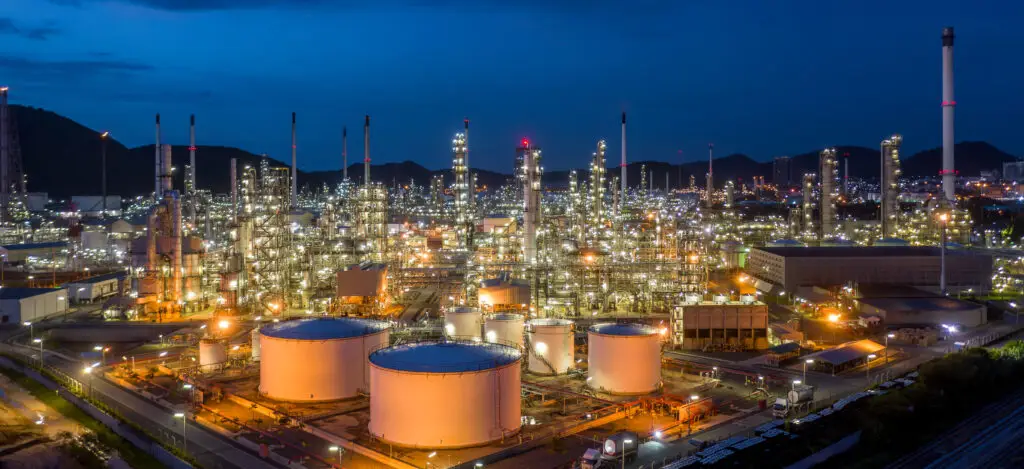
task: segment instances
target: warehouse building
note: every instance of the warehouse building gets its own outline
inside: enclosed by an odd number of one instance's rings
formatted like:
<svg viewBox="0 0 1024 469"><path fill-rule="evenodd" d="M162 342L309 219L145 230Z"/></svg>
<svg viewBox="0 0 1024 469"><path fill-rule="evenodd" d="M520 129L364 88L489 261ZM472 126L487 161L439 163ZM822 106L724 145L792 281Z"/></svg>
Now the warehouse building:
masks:
<svg viewBox="0 0 1024 469"><path fill-rule="evenodd" d="M861 317L874 316L879 318L887 327L938 326L942 324L955 325L966 327L976 327L987 323L987 311L984 305L955 299L947 297L914 297L910 298L859 298L856 303Z"/></svg>
<svg viewBox="0 0 1024 469"><path fill-rule="evenodd" d="M938 247L907 246L853 247L763 247L751 249L746 271L761 282L756 283L763 292L770 289L794 292L800 287L845 285L849 282L882 285L908 285L932 291L938 291L940 274L940 251ZM946 250L947 286L950 292L973 290L990 291L993 266L992 257L971 251Z"/></svg>
<svg viewBox="0 0 1024 469"><path fill-rule="evenodd" d="M6 264L13 265L23 264L30 258L35 258L48 259L65 256L68 248L68 243L63 241L56 242L29 243L17 244L12 244L0 246L0 255Z"/></svg>
<svg viewBox="0 0 1024 469"><path fill-rule="evenodd" d="M728 350L732 351L753 350L764 350L769 347L768 334L768 309L765 303L747 300L738 302L728 301L706 302L697 302L685 304L672 315L672 336L674 345L684 350Z"/></svg>
<svg viewBox="0 0 1024 469"><path fill-rule="evenodd" d="M367 314L375 314L386 307L387 276L388 270L387 265L383 264L366 262L361 264L354 264L336 274L336 297L340 308L344 313Z"/></svg>
<svg viewBox="0 0 1024 469"><path fill-rule="evenodd" d="M24 322L35 322L48 317L66 313L68 305L67 298L67 290L63 288L0 288L0 324L20 324Z"/></svg>

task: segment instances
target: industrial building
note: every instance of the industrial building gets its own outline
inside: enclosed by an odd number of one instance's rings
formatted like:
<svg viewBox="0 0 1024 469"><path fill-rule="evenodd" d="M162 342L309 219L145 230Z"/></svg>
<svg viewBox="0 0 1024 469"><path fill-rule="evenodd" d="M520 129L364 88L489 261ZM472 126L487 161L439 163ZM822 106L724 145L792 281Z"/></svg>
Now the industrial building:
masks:
<svg viewBox="0 0 1024 469"><path fill-rule="evenodd" d="M844 285L850 282L872 284L907 285L936 291L940 284L940 249L935 247L917 246L857 247L764 247L752 248L749 254L746 271L754 277L763 281L772 288L795 292L798 287ZM945 257L946 267L946 283L950 291L988 291L991 287L993 266L991 257L974 251L958 250L947 250Z"/></svg>
<svg viewBox="0 0 1024 469"><path fill-rule="evenodd" d="M67 241L55 241L53 242L30 243L18 244L11 244L0 246L0 255L6 264L11 265L16 265L25 264L30 258L49 259L66 256L69 245Z"/></svg>
<svg viewBox="0 0 1024 469"><path fill-rule="evenodd" d="M106 274L93 276L67 283L64 287L68 290L71 303L89 303L117 295L123 295L125 290L124 282L127 276L123 271Z"/></svg>
<svg viewBox="0 0 1024 469"><path fill-rule="evenodd" d="M745 301L724 301L724 296L720 302L697 302L684 304L672 316L672 344L684 350L764 350L769 347L768 334L768 309L766 304L749 299Z"/></svg>
<svg viewBox="0 0 1024 469"><path fill-rule="evenodd" d="M387 304L388 269L385 264L367 262L362 264L354 265L337 272L336 291L335 301L340 312L350 314L369 315L379 313Z"/></svg>
<svg viewBox="0 0 1024 469"><path fill-rule="evenodd" d="M943 324L965 327L975 327L988 323L986 305L959 300L955 298L934 296L928 297L894 298L861 298L856 301L857 308L861 317L878 317L886 327L939 326Z"/></svg>
<svg viewBox="0 0 1024 469"><path fill-rule="evenodd" d="M66 288L0 288L0 324L20 324L24 322L35 322L52 316L66 313L68 308L68 293Z"/></svg>

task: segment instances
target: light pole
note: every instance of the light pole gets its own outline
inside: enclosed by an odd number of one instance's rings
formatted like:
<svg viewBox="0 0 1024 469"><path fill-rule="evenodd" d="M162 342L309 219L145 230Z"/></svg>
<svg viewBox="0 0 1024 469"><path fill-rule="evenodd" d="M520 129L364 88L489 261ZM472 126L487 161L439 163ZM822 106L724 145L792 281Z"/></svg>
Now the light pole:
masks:
<svg viewBox="0 0 1024 469"><path fill-rule="evenodd" d="M190 400L190 405L194 405L194 388L192 384L186 383L183 385L183 389L190 392L189 393L190 397L189 402Z"/></svg>
<svg viewBox="0 0 1024 469"><path fill-rule="evenodd" d="M106 352L110 350L109 347L106 347L102 345L97 345L92 349L95 351L100 351L102 354L102 365L105 366L106 364Z"/></svg>
<svg viewBox="0 0 1024 469"><path fill-rule="evenodd" d="M344 449L338 446L331 446L328 448L330 452L337 452L338 456L338 463L340 467L343 463L343 458L345 451Z"/></svg>
<svg viewBox="0 0 1024 469"><path fill-rule="evenodd" d="M40 371L43 367L44 362L43 359L43 340L40 338L35 338L34 340L33 338L33 343L37 343L39 346L39 365Z"/></svg>
<svg viewBox="0 0 1024 469"><path fill-rule="evenodd" d="M29 327L30 329L30 336L33 340L34 338L34 328L33 323L29 321L25 321L24 323L23 321L23 325Z"/></svg>
<svg viewBox="0 0 1024 469"><path fill-rule="evenodd" d="M185 412L174 413L174 418L181 418L183 423L183 441L182 445L183 449L183 452L187 454L187 416Z"/></svg>
<svg viewBox="0 0 1024 469"><path fill-rule="evenodd" d="M949 218L949 213L941 213L939 216L941 226L940 231L940 291L942 296L946 296L947 292L946 277L946 263L945 259L946 255L946 224Z"/></svg>
<svg viewBox="0 0 1024 469"><path fill-rule="evenodd" d="M687 407L688 429L688 435L692 433L692 422L693 418L692 414L693 404L699 399L699 395L690 395L690 402Z"/></svg>
<svg viewBox="0 0 1024 469"><path fill-rule="evenodd" d="M885 352L884 359L886 365L888 362L888 342L890 338L895 338L895 334L893 333L887 333L885 336Z"/></svg>
<svg viewBox="0 0 1024 469"><path fill-rule="evenodd" d="M622 460L622 469L625 469L626 446L633 443L633 440L629 439L625 439L624 441L623 439L621 451L622 455L621 462Z"/></svg>
<svg viewBox="0 0 1024 469"><path fill-rule="evenodd" d="M426 465L428 468L432 465L431 464L430 460L436 456L438 452L434 451L427 455L427 460Z"/></svg>
<svg viewBox="0 0 1024 469"><path fill-rule="evenodd" d="M100 135L101 141L101 183L102 205L102 212L101 217L105 217L107 209L107 173L106 169L107 149L107 139L111 133L108 132L104 132Z"/></svg>
<svg viewBox="0 0 1024 469"><path fill-rule="evenodd" d="M870 385L870 361L878 357L874 354L869 354L866 358L865 368L866 368L866 377L869 387Z"/></svg>
<svg viewBox="0 0 1024 469"><path fill-rule="evenodd" d="M803 382L807 382L806 377L807 369L807 365L815 363L813 359L807 359L804 361L803 372Z"/></svg>
<svg viewBox="0 0 1024 469"><path fill-rule="evenodd" d="M83 373L88 376L88 387L87 396L91 399L92 381L92 372L93 366L87 366L83 368Z"/></svg>

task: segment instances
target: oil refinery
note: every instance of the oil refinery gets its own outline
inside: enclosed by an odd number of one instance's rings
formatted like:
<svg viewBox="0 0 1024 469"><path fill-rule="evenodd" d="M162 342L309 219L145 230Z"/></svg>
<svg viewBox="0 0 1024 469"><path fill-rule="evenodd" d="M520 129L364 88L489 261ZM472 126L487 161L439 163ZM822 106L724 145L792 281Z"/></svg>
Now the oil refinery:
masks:
<svg viewBox="0 0 1024 469"><path fill-rule="evenodd" d="M450 170L408 184L373 180L369 114L364 117L363 174L348 175L348 128L341 128L342 162L336 186L310 188L299 185L299 115L290 113L291 161L232 162L215 170L230 177L230 192L217 193L201 185L203 153L196 143L196 116L189 116L189 155L176 155L156 113L152 193L123 199L106 194L106 167L99 212L87 213L98 200L92 194L65 215L32 203L7 111L8 88L0 88L0 182L3 321L26 329L14 344L49 379L134 421L149 438L203 468L221 464L210 441L223 441L267 467L343 467L368 468L585 467L587 457L642 460L645 468L704 466L798 428L780 423L705 454L692 452L695 434L733 420L767 415L770 400L781 395L781 418L827 418L821 407L899 377L889 360L916 364L912 344L970 340L970 331L992 327L982 295L1021 291L1024 267L1013 240L979 236L970 202L986 182L956 175L953 163L952 28L943 31L943 145L940 177L916 182L901 174L901 134L891 134L880 142L880 173L872 179L850 178L849 160L840 147L824 147L795 174L796 159L776 157L769 180L730 178L710 143L703 187L672 165L666 170L632 154L632 180L627 172L626 113L621 113L620 170L608 165L610 141L595 137L574 160L580 168L555 179L545 168L540 141L508 142L509 181L502 188L479 185L473 162L497 156L474 151L468 119L453 125ZM176 167L184 167L184 187L174 187ZM618 431L635 437L604 439ZM638 455L624 453L635 440Z"/></svg>

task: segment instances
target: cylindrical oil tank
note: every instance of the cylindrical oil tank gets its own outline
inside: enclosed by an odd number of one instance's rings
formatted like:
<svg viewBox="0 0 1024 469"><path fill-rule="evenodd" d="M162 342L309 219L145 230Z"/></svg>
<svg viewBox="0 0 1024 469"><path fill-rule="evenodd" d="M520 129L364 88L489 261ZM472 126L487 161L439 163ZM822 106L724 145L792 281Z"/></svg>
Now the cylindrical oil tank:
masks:
<svg viewBox="0 0 1024 469"><path fill-rule="evenodd" d="M507 345L514 345L518 347L523 347L524 316L518 314L504 313L489 315L485 320L484 327L485 332L484 335L486 341L490 343L499 343Z"/></svg>
<svg viewBox="0 0 1024 469"><path fill-rule="evenodd" d="M260 336L259 327L257 327L252 330L251 335L251 359L254 361L259 361L261 353L260 342Z"/></svg>
<svg viewBox="0 0 1024 469"><path fill-rule="evenodd" d="M653 327L640 324L628 324L605 323L591 326L588 330L588 385L592 388L614 394L632 395L649 393L657 389L661 380L661 353L659 335Z"/></svg>
<svg viewBox="0 0 1024 469"><path fill-rule="evenodd" d="M398 345L376 351L369 356L371 384L369 433L381 440L398 446L420 448L461 448L481 445L514 435L521 427L520 374L521 352L515 348L498 344L459 341L455 342L423 342Z"/></svg>
<svg viewBox="0 0 1024 469"><path fill-rule="evenodd" d="M259 392L268 398L285 401L307 402L328 401L356 397L360 391L370 392L370 384L367 357L371 351L389 345L389 325L384 322L366 319L365 318L314 318L282 322L264 326L260 330L260 377Z"/></svg>
<svg viewBox="0 0 1024 469"><path fill-rule="evenodd" d="M224 364L227 360L227 345L223 340L210 338L205 338L200 340L199 347L199 361L200 369L204 371L212 370L218 366Z"/></svg>
<svg viewBox="0 0 1024 469"><path fill-rule="evenodd" d="M526 325L529 349L528 372L544 375L563 374L575 368L574 355L574 326L572 321L565 319L544 318L530 320Z"/></svg>
<svg viewBox="0 0 1024 469"><path fill-rule="evenodd" d="M464 338L480 338L480 327L482 318L482 314L479 309L467 307L455 307L446 310L444 316L445 332L449 337Z"/></svg>

